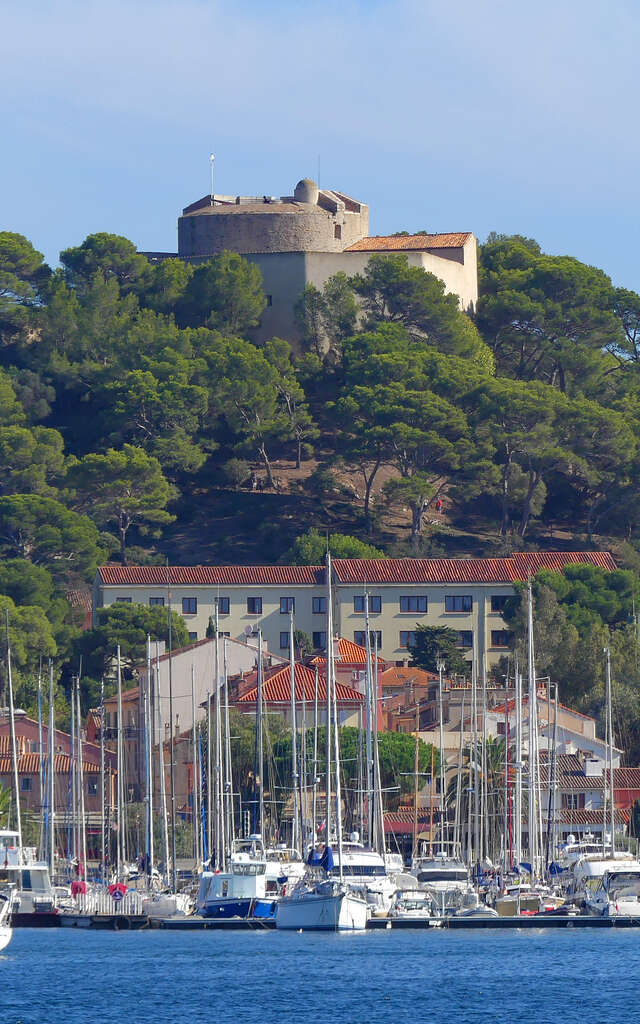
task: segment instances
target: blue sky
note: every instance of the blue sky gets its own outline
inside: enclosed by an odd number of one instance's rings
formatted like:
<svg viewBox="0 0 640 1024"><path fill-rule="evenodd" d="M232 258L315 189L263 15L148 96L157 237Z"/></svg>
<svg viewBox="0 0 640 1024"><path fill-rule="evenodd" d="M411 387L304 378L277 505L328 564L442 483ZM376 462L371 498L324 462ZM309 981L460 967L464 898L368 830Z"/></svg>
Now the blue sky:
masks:
<svg viewBox="0 0 640 1024"><path fill-rule="evenodd" d="M312 3L197 0L59 0L4 2L0 40L0 85L3 95L0 228L22 232L54 263L60 250L101 229L125 235L143 249L176 250L176 220L181 208L208 191L210 151L216 154L216 192L288 194L300 177L321 175L321 184L347 192L370 204L372 234L401 230L473 230L481 240L492 230L534 236L548 252L570 254L605 269L617 284L640 290L638 179L640 136L637 128L640 7L631 0L614 0L609 6L592 0L538 0L535 5L497 0L389 0Z"/></svg>

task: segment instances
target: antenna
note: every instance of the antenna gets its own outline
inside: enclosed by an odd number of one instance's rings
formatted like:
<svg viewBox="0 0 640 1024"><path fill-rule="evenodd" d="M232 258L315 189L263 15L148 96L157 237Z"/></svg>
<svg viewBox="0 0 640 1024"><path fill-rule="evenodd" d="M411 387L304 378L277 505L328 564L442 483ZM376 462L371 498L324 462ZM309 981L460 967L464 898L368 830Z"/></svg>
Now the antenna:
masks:
<svg viewBox="0 0 640 1024"><path fill-rule="evenodd" d="M210 159L210 205L214 207L214 162L215 158L214 154L210 154L209 161Z"/></svg>

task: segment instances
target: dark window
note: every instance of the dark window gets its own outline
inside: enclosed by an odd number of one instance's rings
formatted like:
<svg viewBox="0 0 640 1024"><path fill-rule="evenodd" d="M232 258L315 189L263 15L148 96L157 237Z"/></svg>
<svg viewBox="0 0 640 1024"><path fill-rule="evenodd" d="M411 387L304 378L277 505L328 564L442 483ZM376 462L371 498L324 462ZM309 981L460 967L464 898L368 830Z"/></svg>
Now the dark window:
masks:
<svg viewBox="0 0 640 1024"><path fill-rule="evenodd" d="M504 736L506 735L506 725L504 721L498 721L497 724L497 735Z"/></svg>
<svg viewBox="0 0 640 1024"><path fill-rule="evenodd" d="M469 630L459 630L458 633L459 640L457 645L463 648L471 648L473 645L473 632Z"/></svg>
<svg viewBox="0 0 640 1024"><path fill-rule="evenodd" d="M562 807L566 809L572 809L576 810L585 808L585 793L562 793Z"/></svg>
<svg viewBox="0 0 640 1024"><path fill-rule="evenodd" d="M312 640L314 649L319 650L326 650L327 635L325 631L314 631L312 635Z"/></svg>
<svg viewBox="0 0 640 1024"><path fill-rule="evenodd" d="M163 597L150 597L149 602L149 607L160 607L164 606L165 601Z"/></svg>
<svg viewBox="0 0 640 1024"><path fill-rule="evenodd" d="M416 631L400 631L400 642L399 646L402 648L410 648L415 646L416 636Z"/></svg>
<svg viewBox="0 0 640 1024"><path fill-rule="evenodd" d="M341 225L337 224L334 227L334 238L337 239L341 239L342 235L341 234Z"/></svg>
<svg viewBox="0 0 640 1024"><path fill-rule="evenodd" d="M219 597L217 600L217 605L219 614L229 614L230 606L230 597Z"/></svg>
<svg viewBox="0 0 640 1024"><path fill-rule="evenodd" d="M288 614L295 611L295 597L280 597L280 614Z"/></svg>
<svg viewBox="0 0 640 1024"><path fill-rule="evenodd" d="M20 780L20 790L23 792L28 792L32 791L33 787L33 779L28 776L23 776Z"/></svg>
<svg viewBox="0 0 640 1024"><path fill-rule="evenodd" d="M473 600L471 595L447 595L445 598L445 612L472 612Z"/></svg>
<svg viewBox="0 0 640 1024"><path fill-rule="evenodd" d="M266 303L268 307L271 307L273 303L272 296L273 295L267 295L266 298Z"/></svg>
<svg viewBox="0 0 640 1024"><path fill-rule="evenodd" d="M326 597L312 597L312 610L314 614L326 614Z"/></svg>
<svg viewBox="0 0 640 1024"><path fill-rule="evenodd" d="M221 637L230 637L230 631L218 631L218 636Z"/></svg>
<svg viewBox="0 0 640 1024"><path fill-rule="evenodd" d="M362 630L354 631L354 642L362 647L366 646L366 631ZM382 631L372 631L370 633L370 642L372 646L374 645L376 636L377 640L378 649L380 649L382 645Z"/></svg>
<svg viewBox="0 0 640 1024"><path fill-rule="evenodd" d="M182 597L182 614L197 614L197 597Z"/></svg>
<svg viewBox="0 0 640 1024"><path fill-rule="evenodd" d="M512 634L505 630L491 630L491 646L495 648L508 647L510 644L512 638Z"/></svg>
<svg viewBox="0 0 640 1024"><path fill-rule="evenodd" d="M132 603L132 598L130 597L118 597L116 600L117 603Z"/></svg>
<svg viewBox="0 0 640 1024"><path fill-rule="evenodd" d="M248 614L262 614L262 597L248 597L247 600L247 610Z"/></svg>
<svg viewBox="0 0 640 1024"><path fill-rule="evenodd" d="M96 796L98 793L98 781L94 779L90 778L87 781L87 794L90 796Z"/></svg>
<svg viewBox="0 0 640 1024"><path fill-rule="evenodd" d="M191 642L196 642L198 638L197 633L198 632L193 631L189 631L188 635L190 643Z"/></svg>
<svg viewBox="0 0 640 1024"><path fill-rule="evenodd" d="M509 595L491 595L491 611L493 612L500 613L504 610L506 603L509 599Z"/></svg>
<svg viewBox="0 0 640 1024"><path fill-rule="evenodd" d="M369 613L377 613L381 612L381 596L377 595L369 595L368 599ZM356 595L354 598L354 612L359 613L365 613L365 595Z"/></svg>
<svg viewBox="0 0 640 1024"><path fill-rule="evenodd" d="M289 650L289 645L290 635L288 631L280 631L280 649L285 650Z"/></svg>
<svg viewBox="0 0 640 1024"><path fill-rule="evenodd" d="M408 596L400 596L400 612L426 612L428 604L427 597L426 595L412 595Z"/></svg>

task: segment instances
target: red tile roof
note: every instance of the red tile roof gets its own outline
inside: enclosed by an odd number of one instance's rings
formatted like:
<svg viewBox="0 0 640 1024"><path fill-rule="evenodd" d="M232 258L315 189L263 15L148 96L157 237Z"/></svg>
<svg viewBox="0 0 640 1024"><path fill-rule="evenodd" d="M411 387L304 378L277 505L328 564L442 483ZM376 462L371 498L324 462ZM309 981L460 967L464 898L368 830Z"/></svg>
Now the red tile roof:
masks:
<svg viewBox="0 0 640 1024"><path fill-rule="evenodd" d="M22 754L18 759L18 774L38 774L40 770L40 755L34 752ZM68 773L70 769L70 756L63 753L54 754L54 769L56 773ZM12 757L0 756L0 775L10 774L13 770ZM83 771L90 773L100 772L100 765L92 762L83 761Z"/></svg>
<svg viewBox="0 0 640 1024"><path fill-rule="evenodd" d="M262 695L264 703L291 704L290 665L280 668L264 682ZM295 674L296 701L302 701L313 702L315 698L315 671L305 665L295 663ZM358 691L343 683L336 682L336 696L339 703L361 704L365 698ZM255 704L257 700L257 687L253 687L237 700L239 705ZM319 676L318 685L318 698L320 702L326 701L326 680L323 676Z"/></svg>
<svg viewBox="0 0 640 1024"><path fill-rule="evenodd" d="M168 572L170 585L261 585L297 584L302 585L321 583L324 576L324 566L195 566L187 567L173 566L169 568L162 566L130 566L108 565L99 568L99 573L105 585L144 585L167 586Z"/></svg>
<svg viewBox="0 0 640 1024"><path fill-rule="evenodd" d="M449 233L379 236L366 237L348 247L345 251L349 252L360 251L368 252L373 251L421 251L430 249L453 248L461 248L471 236L471 232L454 232Z"/></svg>
<svg viewBox="0 0 640 1024"><path fill-rule="evenodd" d="M519 552L507 557L478 559L417 559L411 558L389 559L336 559L333 563L336 576L340 583L360 584L391 583L510 583L526 580L530 572L533 576L542 568L559 571L569 564L591 563L610 571L616 569L616 563L609 552Z"/></svg>
<svg viewBox="0 0 640 1024"><path fill-rule="evenodd" d="M338 640L338 649L335 655L336 660L336 664L355 665L366 666L366 647L358 644L341 636ZM326 664L326 657L323 655L316 655L311 660L309 664L323 666ZM378 664L385 664L384 660L378 656ZM373 660L373 651L371 656Z"/></svg>
<svg viewBox="0 0 640 1024"><path fill-rule="evenodd" d="M571 826L602 826L603 822L603 813L602 809L596 810L578 810L562 808L556 812L560 824ZM615 824L626 824L629 820L629 814L627 810L616 809L615 814ZM543 819L546 820L546 810L543 809Z"/></svg>

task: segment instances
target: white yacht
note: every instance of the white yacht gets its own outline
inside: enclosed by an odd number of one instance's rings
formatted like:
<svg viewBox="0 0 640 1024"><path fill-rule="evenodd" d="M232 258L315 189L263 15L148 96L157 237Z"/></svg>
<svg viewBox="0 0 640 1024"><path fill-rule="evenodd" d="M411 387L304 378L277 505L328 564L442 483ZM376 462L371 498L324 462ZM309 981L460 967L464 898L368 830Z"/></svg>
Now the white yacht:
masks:
<svg viewBox="0 0 640 1024"><path fill-rule="evenodd" d="M471 888L468 869L462 860L443 851L433 854L420 853L412 861L412 873L420 884L433 894L439 913L443 916L454 912L461 907L464 896Z"/></svg>
<svg viewBox="0 0 640 1024"><path fill-rule="evenodd" d="M12 897L0 896L0 951L6 948L12 938L13 930L11 922L12 902Z"/></svg>
<svg viewBox="0 0 640 1024"><path fill-rule="evenodd" d="M595 915L606 917L640 917L640 865L634 868L620 866L616 868L606 870L596 891L587 897L587 908Z"/></svg>
<svg viewBox="0 0 640 1024"><path fill-rule="evenodd" d="M328 878L314 883L300 883L277 902L276 917L276 927L280 930L365 930L368 917L368 909L366 900L339 880Z"/></svg>
<svg viewBox="0 0 640 1024"><path fill-rule="evenodd" d="M0 833L0 892L13 897L13 914L52 913L55 908L55 899L47 863L36 860L36 849L29 847L19 847L19 833L3 829Z"/></svg>
<svg viewBox="0 0 640 1024"><path fill-rule="evenodd" d="M373 915L384 915L388 912L397 889L395 872L387 861L387 855L383 856L360 842L358 833L354 832L342 844L342 859L338 854L329 876L335 878L341 877L356 893L365 899Z"/></svg>

